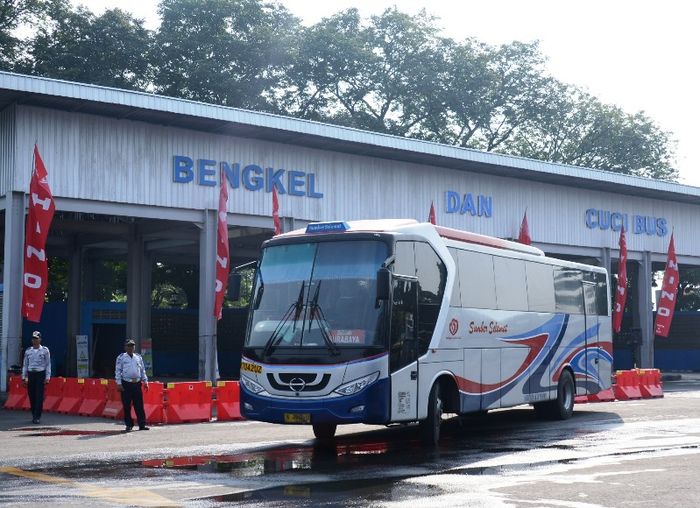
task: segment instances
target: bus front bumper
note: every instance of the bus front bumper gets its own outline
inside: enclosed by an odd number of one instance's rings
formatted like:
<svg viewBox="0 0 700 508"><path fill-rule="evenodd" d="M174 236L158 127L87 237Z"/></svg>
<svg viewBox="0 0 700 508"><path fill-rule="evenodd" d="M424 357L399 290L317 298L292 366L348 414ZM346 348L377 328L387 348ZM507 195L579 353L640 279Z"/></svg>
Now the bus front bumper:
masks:
<svg viewBox="0 0 700 508"><path fill-rule="evenodd" d="M390 387L388 378L377 381L355 395L329 398L316 397L312 398L279 398L271 396L262 396L251 394L241 383L241 413L246 419L275 423L332 423L341 424L362 423L383 424L389 422L390 408Z"/></svg>

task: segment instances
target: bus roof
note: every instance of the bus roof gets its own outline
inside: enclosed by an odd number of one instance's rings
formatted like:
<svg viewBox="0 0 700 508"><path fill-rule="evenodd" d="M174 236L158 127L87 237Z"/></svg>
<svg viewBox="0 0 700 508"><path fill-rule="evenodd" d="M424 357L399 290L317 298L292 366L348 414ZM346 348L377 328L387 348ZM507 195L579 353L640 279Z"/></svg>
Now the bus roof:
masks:
<svg viewBox="0 0 700 508"><path fill-rule="evenodd" d="M396 232L402 229L418 226L432 226L439 236L446 239L525 253L538 256L544 256L544 252L538 248L503 239L426 223L420 223L413 219L383 219L379 220L335 221L311 223L307 228L294 230L274 237L281 238L323 233L362 232Z"/></svg>

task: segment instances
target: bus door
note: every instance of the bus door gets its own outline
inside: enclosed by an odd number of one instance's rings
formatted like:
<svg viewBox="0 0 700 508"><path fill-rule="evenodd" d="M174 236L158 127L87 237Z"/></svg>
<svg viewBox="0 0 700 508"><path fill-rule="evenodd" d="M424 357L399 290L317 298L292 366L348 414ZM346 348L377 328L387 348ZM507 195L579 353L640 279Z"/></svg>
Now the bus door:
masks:
<svg viewBox="0 0 700 508"><path fill-rule="evenodd" d="M418 328L417 313L418 293L417 289L418 285L417 278L399 275L393 275L393 279L390 349L389 357L391 377L391 421L411 421L417 419L418 369Z"/></svg>
<svg viewBox="0 0 700 508"><path fill-rule="evenodd" d="M582 280L584 305L584 332L585 350L584 364L588 370L587 375L594 379L598 379L599 375L599 361L597 353L589 353L588 347L589 343L597 344L599 342L598 335L598 321L596 299L596 282ZM586 385L585 392L580 394L588 394L590 390ZM589 355L596 355L593 359Z"/></svg>

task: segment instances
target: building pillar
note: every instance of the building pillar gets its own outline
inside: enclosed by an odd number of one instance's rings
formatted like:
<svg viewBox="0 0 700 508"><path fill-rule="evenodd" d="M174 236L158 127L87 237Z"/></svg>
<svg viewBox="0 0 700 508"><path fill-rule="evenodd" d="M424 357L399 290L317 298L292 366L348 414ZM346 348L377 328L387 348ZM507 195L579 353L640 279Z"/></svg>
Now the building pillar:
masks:
<svg viewBox="0 0 700 508"><path fill-rule="evenodd" d="M2 310L2 333L0 343L0 391L7 392L7 371L13 365L18 365L21 360L22 340L22 325L21 308L23 273L23 260L25 213L25 197L23 192L9 192L5 198L5 223Z"/></svg>
<svg viewBox="0 0 700 508"><path fill-rule="evenodd" d="M128 249L127 260L127 313L126 336L135 341L136 347L140 349L142 337L144 339L144 314L143 310L145 304L143 295L144 250L144 242L136 225L132 224L129 229Z"/></svg>
<svg viewBox="0 0 700 508"><path fill-rule="evenodd" d="M77 237L74 237L70 259L69 272L69 285L67 307L67 341L65 357L65 375L69 377L77 377L76 346L75 339L76 335L80 334L82 293L81 294L82 282L83 248Z"/></svg>
<svg viewBox="0 0 700 508"><path fill-rule="evenodd" d="M215 299L216 247L217 231L217 210L204 210L202 227L200 233L199 286L199 308L198 321L199 343L199 379L214 382L218 379L217 336L217 321L213 314Z"/></svg>
<svg viewBox="0 0 700 508"><path fill-rule="evenodd" d="M641 344L638 357L639 361L638 367L645 368L653 368L654 362L654 344L653 321L651 289L652 291L652 270L651 253L645 250L642 254L642 260L638 262L637 285L637 305L633 310L633 327L640 330L641 338Z"/></svg>
<svg viewBox="0 0 700 508"><path fill-rule="evenodd" d="M613 276L611 272L612 266L611 251L609 247L601 248L601 254L599 258L600 264L601 267L605 268L608 273L609 277L610 284L612 284Z"/></svg>

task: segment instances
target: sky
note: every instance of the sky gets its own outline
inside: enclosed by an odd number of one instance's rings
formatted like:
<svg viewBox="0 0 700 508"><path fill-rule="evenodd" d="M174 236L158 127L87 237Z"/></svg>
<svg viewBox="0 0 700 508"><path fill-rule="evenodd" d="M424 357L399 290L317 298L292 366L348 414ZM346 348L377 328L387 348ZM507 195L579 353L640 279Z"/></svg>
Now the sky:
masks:
<svg viewBox="0 0 700 508"><path fill-rule="evenodd" d="M542 52L548 59L547 67L551 76L584 89L606 103L617 105L630 114L643 111L676 140L676 166L680 172L680 183L700 187L700 86L700 67L697 56L700 45L700 34L694 2L686 0L489 0L324 0L278 0L307 26L341 10L356 6L365 18L395 5L403 12L416 15L421 9L438 18L436 25L444 28L442 34L457 40L473 37L489 44L539 40ZM106 8L119 7L146 21L146 27L153 29L158 25L157 0L73 0L100 15Z"/></svg>

